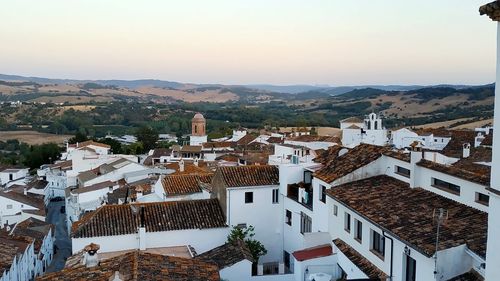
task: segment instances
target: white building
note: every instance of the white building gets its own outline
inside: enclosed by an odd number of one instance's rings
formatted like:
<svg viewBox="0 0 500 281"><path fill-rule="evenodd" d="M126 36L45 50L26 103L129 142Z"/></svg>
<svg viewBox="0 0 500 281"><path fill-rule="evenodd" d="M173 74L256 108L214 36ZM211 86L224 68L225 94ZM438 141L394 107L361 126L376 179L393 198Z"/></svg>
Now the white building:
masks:
<svg viewBox="0 0 500 281"><path fill-rule="evenodd" d="M19 222L31 217L41 220L45 220L45 207L44 203L43 198L33 194L24 193L19 193L15 191L8 191L10 192L0 191L0 228L2 228L6 225L11 225Z"/></svg>
<svg viewBox="0 0 500 281"><path fill-rule="evenodd" d="M100 244L102 253L136 249L141 250L188 245L192 246L197 252L201 253L223 244L226 240L229 230L223 213L216 199L202 200L178 201L141 204L113 205L106 205L85 216L72 227L72 247L74 254L90 243Z"/></svg>
<svg viewBox="0 0 500 281"><path fill-rule="evenodd" d="M392 139L391 140L393 146L398 149L407 148L414 142L418 142L422 144L423 148L433 150L441 150L446 147L452 138L451 133L447 132L443 130L439 130L431 131L420 134L409 129L405 128L399 129L391 132Z"/></svg>
<svg viewBox="0 0 500 281"><path fill-rule="evenodd" d="M388 132L385 128L382 123L382 118L374 113L372 113L367 116L362 124L357 120L351 120L351 118L345 119L341 121L342 139L342 144L347 147L353 147L362 143L378 145L382 146L388 144Z"/></svg>
<svg viewBox="0 0 500 281"><path fill-rule="evenodd" d="M8 187L13 184L17 182L23 182L26 176L27 177L29 173L29 168L17 169L11 168L13 169L5 169L1 171L0 172L0 186Z"/></svg>

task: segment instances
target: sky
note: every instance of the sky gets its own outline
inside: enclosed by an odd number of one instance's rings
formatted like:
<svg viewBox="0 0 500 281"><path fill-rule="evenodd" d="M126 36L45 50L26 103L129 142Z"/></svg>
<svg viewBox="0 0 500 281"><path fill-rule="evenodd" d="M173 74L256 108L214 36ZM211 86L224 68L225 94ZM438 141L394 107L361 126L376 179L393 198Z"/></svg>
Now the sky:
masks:
<svg viewBox="0 0 500 281"><path fill-rule="evenodd" d="M239 84L371 85L376 84L424 85L441 84L484 84L493 82L495 69L496 25L485 16L479 16L478 8L489 0L426 0L412 1L388 0L181 0L3 0L0 10L0 73L53 78L88 79L137 79L150 78L181 82Z"/></svg>

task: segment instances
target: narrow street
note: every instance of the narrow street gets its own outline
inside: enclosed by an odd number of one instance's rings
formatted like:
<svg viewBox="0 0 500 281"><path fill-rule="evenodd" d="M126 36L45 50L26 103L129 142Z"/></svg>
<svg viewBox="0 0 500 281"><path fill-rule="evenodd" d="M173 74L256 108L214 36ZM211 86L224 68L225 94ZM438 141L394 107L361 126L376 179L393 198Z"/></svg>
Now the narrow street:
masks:
<svg viewBox="0 0 500 281"><path fill-rule="evenodd" d="M55 225L55 249L56 247L54 258L50 266L48 267L47 272L54 272L63 269L67 258L71 255L71 241L67 232L66 223L66 217L65 213L61 213L61 207L65 205L65 201L58 201L54 202L50 202L48 206L47 221Z"/></svg>

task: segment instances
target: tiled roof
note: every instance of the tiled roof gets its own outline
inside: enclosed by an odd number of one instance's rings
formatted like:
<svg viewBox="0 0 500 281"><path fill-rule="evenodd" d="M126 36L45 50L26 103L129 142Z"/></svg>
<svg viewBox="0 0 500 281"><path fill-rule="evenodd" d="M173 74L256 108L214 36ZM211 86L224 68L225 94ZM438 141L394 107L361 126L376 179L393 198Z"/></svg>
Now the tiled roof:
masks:
<svg viewBox="0 0 500 281"><path fill-rule="evenodd" d="M388 150L382 153L385 154L383 155L390 157L403 161L408 162L408 164L411 160L410 159L410 153L405 153L401 151L392 150Z"/></svg>
<svg viewBox="0 0 500 281"><path fill-rule="evenodd" d="M31 217L16 224L12 232L13 235L34 238L35 240L35 252L39 251L42 245L44 239L49 233L51 229L53 232L54 226L51 224ZM51 233L54 235L54 232Z"/></svg>
<svg viewBox="0 0 500 281"><path fill-rule="evenodd" d="M244 155L240 156L239 158L245 161L247 166L248 165L266 165L269 161L269 157L270 153L268 152L245 152Z"/></svg>
<svg viewBox="0 0 500 281"><path fill-rule="evenodd" d="M198 146L184 145L185 146L182 146L180 153L200 153L202 149L202 146Z"/></svg>
<svg viewBox="0 0 500 281"><path fill-rule="evenodd" d="M184 171L180 171L179 163L177 162L169 163L164 166L168 169L171 169L175 171L173 174L177 175L178 174L203 174L212 173L209 168L206 162L204 161L198 161L198 166L197 166L191 161L184 161Z"/></svg>
<svg viewBox="0 0 500 281"><path fill-rule="evenodd" d="M305 249L293 252L293 255L297 261L303 261L317 258L324 257L332 255L332 248L330 244L325 244L327 245L322 245Z"/></svg>
<svg viewBox="0 0 500 281"><path fill-rule="evenodd" d="M237 141L237 145L241 146L242 145L248 145L248 144L256 139L256 136L254 136L250 134L246 134L246 135Z"/></svg>
<svg viewBox="0 0 500 281"><path fill-rule="evenodd" d="M462 179L480 184L486 186L490 186L490 178L489 174L484 174L482 170L471 171L460 168L460 166L446 165L434 162L427 160L423 159L416 165L423 167L436 171L451 175Z"/></svg>
<svg viewBox="0 0 500 281"><path fill-rule="evenodd" d="M284 142L283 138L279 137L269 137L266 141L269 143L282 143Z"/></svg>
<svg viewBox="0 0 500 281"><path fill-rule="evenodd" d="M225 244L208 251L197 256L196 259L201 260L208 262L212 262L218 265L220 269L226 268L231 266L241 261L246 260L253 262L254 260L250 251L244 242L240 240L235 240L234 242Z"/></svg>
<svg viewBox="0 0 500 281"><path fill-rule="evenodd" d="M44 180L39 179L35 179L27 184L26 187L29 189L33 188L34 189L43 189L47 186L48 182Z"/></svg>
<svg viewBox="0 0 500 281"><path fill-rule="evenodd" d="M357 126L353 124L349 126L344 129L353 129L358 130L362 128L358 126Z"/></svg>
<svg viewBox="0 0 500 281"><path fill-rule="evenodd" d="M494 21L500 21L500 4L498 1L494 1L492 2L484 5L479 8L480 15L487 15Z"/></svg>
<svg viewBox="0 0 500 281"><path fill-rule="evenodd" d="M254 186L277 185L279 184L279 171L277 167L268 165L257 165L253 166L245 166L223 167L218 167L216 174L220 174L227 187L237 187Z"/></svg>
<svg viewBox="0 0 500 281"><path fill-rule="evenodd" d="M1 231L0 238L0 272L4 273L3 272L11 267L15 257L20 254L23 254L26 249L33 241L33 239L28 237L7 235L6 231Z"/></svg>
<svg viewBox="0 0 500 281"><path fill-rule="evenodd" d="M97 142L91 140L87 141L81 142L76 145L77 148L80 148L92 145L95 146L106 148L111 148L110 145L105 144Z"/></svg>
<svg viewBox="0 0 500 281"><path fill-rule="evenodd" d="M451 135L451 139L444 149L443 149L441 153L449 157L461 158L463 154L463 144L467 143L471 144L471 152L474 151L475 138L477 134L475 131L455 130L450 130Z"/></svg>
<svg viewBox="0 0 500 281"><path fill-rule="evenodd" d="M376 160L381 157L384 152L388 150L388 148L369 144L360 144L345 154L331 161L321 169L313 174L313 176L322 180L328 183L330 183Z"/></svg>
<svg viewBox="0 0 500 281"><path fill-rule="evenodd" d="M190 194L200 192L202 192L202 187L201 183L210 183L212 179L213 175L211 174L205 174L203 175L169 175L165 177L162 181L162 183L164 190L167 195L175 195Z"/></svg>
<svg viewBox="0 0 500 281"><path fill-rule="evenodd" d="M95 191L98 190L99 190L117 185L117 183L112 182L108 180L103 182L97 183L96 184L84 187L76 188L71 190L71 193L77 194Z"/></svg>
<svg viewBox="0 0 500 281"><path fill-rule="evenodd" d="M348 152L348 148L345 148L339 145L335 145L330 147L326 150L323 150L317 154L317 156L314 160L315 162L320 163L326 166L330 165L332 163L331 162L335 161L339 154L342 149L344 149Z"/></svg>
<svg viewBox="0 0 500 281"><path fill-rule="evenodd" d="M420 188L409 188L408 184L387 176L379 176L353 182L327 190L328 195L393 235L427 256L431 256L435 253L436 225L432 215L440 208L447 210L447 220L441 225L440 234L440 250L446 249L466 244L470 250L485 258L487 234L487 214L472 208Z"/></svg>
<svg viewBox="0 0 500 281"><path fill-rule="evenodd" d="M44 215L45 213L45 206L44 202L43 197L32 194L25 195L21 193L13 192L6 192L0 191L0 196L6 198L37 208L41 213L42 211Z"/></svg>
<svg viewBox="0 0 500 281"><path fill-rule="evenodd" d="M482 146L492 146L493 142L493 134L491 133L487 135L486 135L481 143Z"/></svg>
<svg viewBox="0 0 500 281"><path fill-rule="evenodd" d="M353 263L365 274L372 280L386 280L387 276L384 272L379 269L367 259L365 258L359 253L342 240L340 239L336 239L332 241L338 249Z"/></svg>
<svg viewBox="0 0 500 281"><path fill-rule="evenodd" d="M146 281L220 281L218 266L214 264L205 262L200 260L146 253L138 251L136 251L101 261L97 266L88 268L84 265L80 265L73 267L64 269L58 272L46 274L36 279L40 281L78 281L82 280L103 281L113 280L113 277L117 271L121 280Z"/></svg>
<svg viewBox="0 0 500 281"><path fill-rule="evenodd" d="M300 136L294 137L290 139L291 141L306 142L325 142L340 143L341 141L338 137L330 136L322 136L306 135L302 135Z"/></svg>
<svg viewBox="0 0 500 281"><path fill-rule="evenodd" d="M237 144L234 142L207 142L202 144L203 148L204 149L221 148L230 148L235 146Z"/></svg>
<svg viewBox="0 0 500 281"><path fill-rule="evenodd" d="M74 223L72 227L72 234L74 238L120 235L136 233L141 221L141 208L144 213L144 223L147 232L154 232L180 230L195 229L217 228L226 226L224 215L217 199L209 199L205 200L199 200L148 203L125 205L105 205L94 211L83 216L82 219Z"/></svg>
<svg viewBox="0 0 500 281"><path fill-rule="evenodd" d="M58 162L49 166L51 167L49 168L54 169L60 169L62 170L71 169L72 165L72 160L66 160L68 161L64 161Z"/></svg>

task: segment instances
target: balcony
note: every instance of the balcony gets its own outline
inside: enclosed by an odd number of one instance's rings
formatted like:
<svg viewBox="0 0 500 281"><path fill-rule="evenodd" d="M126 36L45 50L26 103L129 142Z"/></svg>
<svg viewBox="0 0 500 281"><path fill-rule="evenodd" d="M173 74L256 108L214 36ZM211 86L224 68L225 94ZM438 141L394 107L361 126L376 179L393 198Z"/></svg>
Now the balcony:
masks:
<svg viewBox="0 0 500 281"><path fill-rule="evenodd" d="M287 193L287 197L293 200L307 208L311 210L312 212L313 208L313 189L311 183L307 184L303 182L299 182L301 183L289 184L288 186Z"/></svg>

